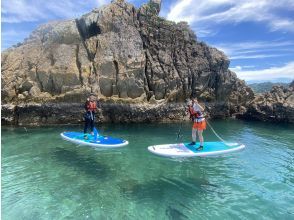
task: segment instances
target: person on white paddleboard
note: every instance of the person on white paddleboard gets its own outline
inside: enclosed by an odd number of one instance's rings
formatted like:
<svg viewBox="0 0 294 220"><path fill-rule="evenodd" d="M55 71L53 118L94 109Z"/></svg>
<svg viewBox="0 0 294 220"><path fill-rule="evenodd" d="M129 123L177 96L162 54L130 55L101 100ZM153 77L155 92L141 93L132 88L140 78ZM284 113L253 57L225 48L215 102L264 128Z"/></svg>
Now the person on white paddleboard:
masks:
<svg viewBox="0 0 294 220"><path fill-rule="evenodd" d="M192 142L188 145L196 145L196 133L198 133L199 138L200 142L200 146L196 149L199 150L203 150L203 142L204 144L203 132L206 128L206 122L203 114L204 108L199 104L197 99L193 97L189 105L188 106L188 112L190 113L190 117L193 122L192 131Z"/></svg>

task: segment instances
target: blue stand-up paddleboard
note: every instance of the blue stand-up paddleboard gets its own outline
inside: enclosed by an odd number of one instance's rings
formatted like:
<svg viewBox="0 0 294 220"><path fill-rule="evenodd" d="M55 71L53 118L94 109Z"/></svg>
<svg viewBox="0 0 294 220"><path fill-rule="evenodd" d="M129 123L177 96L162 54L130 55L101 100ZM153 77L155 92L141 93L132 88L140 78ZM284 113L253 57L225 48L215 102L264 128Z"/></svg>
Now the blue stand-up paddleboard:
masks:
<svg viewBox="0 0 294 220"><path fill-rule="evenodd" d="M213 142L206 142L205 141L203 150L197 150L197 147L199 147L199 143L196 147L196 145L192 146L187 143L169 144L159 145L149 146L148 149L151 153L161 156L168 157L174 157L172 158L181 157L190 157L203 156L201 157L208 156L213 156L234 152L239 151L245 148L245 145L236 143Z"/></svg>
<svg viewBox="0 0 294 220"><path fill-rule="evenodd" d="M86 145L94 147L109 148L114 148L126 146L128 143L128 141L119 138L115 138L108 136L103 136L95 134L93 135L87 134L87 138L85 140L84 133L80 132L64 132L60 134L63 139L71 142L77 144L82 145Z"/></svg>

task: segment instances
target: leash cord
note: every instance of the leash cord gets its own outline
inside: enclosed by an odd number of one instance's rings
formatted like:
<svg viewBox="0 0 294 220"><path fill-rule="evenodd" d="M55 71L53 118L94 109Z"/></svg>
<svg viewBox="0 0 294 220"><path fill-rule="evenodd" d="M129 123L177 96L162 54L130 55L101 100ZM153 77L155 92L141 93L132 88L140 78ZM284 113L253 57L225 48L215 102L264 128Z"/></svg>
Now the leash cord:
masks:
<svg viewBox="0 0 294 220"><path fill-rule="evenodd" d="M229 146L231 146L229 143L219 136L215 130L213 128L208 121L207 119L206 121L208 125L212 131L216 136L218 138L226 145Z"/></svg>

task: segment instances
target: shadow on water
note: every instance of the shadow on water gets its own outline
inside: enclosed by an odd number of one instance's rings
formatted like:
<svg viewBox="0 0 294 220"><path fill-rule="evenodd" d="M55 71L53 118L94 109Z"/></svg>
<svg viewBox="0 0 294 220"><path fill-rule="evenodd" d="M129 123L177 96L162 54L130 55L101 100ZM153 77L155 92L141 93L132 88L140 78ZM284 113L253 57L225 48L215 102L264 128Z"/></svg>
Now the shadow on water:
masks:
<svg viewBox="0 0 294 220"><path fill-rule="evenodd" d="M99 179L105 178L111 175L111 169L106 165L100 162L99 162L92 158L88 157L84 157L80 155L76 152L68 150L61 148L56 148L56 149L53 153L53 158L54 158L59 161L63 164L70 167L76 168L81 172L92 177Z"/></svg>
<svg viewBox="0 0 294 220"><path fill-rule="evenodd" d="M140 183L136 180L130 179L119 183L118 186L122 195L127 197L131 197L130 199L145 203L146 199L151 201L152 204L157 202L167 204L165 211L166 216L170 219L190 219L185 213L186 211L191 212L192 208L189 207L193 201L197 198L204 198L210 194L217 194L218 197L223 197L224 192L221 192L218 186L214 184L211 184L208 180L201 178L189 178L185 177L181 178L165 178L163 177L156 180L152 180L144 183Z"/></svg>
<svg viewBox="0 0 294 220"><path fill-rule="evenodd" d="M157 180L152 180L144 183L140 183L136 180L132 180L132 179L125 181L119 183L119 186L121 193L127 196L137 197L139 199L146 198L150 198L156 200L162 198L162 194L172 194L176 193L183 194L187 194L188 197L192 197L195 198L193 194L197 193L201 194L211 192L217 192L217 185L212 184L208 181L204 179L192 178L185 178L181 179L171 178L160 178Z"/></svg>
<svg viewBox="0 0 294 220"><path fill-rule="evenodd" d="M188 216L183 213L177 209L171 206L168 206L165 213L167 217L171 220L176 220L189 219Z"/></svg>

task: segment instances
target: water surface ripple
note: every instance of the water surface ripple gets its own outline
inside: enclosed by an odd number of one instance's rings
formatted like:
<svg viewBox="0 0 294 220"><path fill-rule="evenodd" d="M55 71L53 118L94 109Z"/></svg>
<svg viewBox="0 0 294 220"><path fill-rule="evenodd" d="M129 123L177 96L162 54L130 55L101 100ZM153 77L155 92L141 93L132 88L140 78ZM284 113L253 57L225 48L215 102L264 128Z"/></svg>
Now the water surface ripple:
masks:
<svg viewBox="0 0 294 220"><path fill-rule="evenodd" d="M294 219L294 147L293 126L280 124L269 124L254 122L246 122L231 120L211 121L214 127L225 140L243 142L247 147L244 151L224 156L218 157L183 159L166 159L150 154L147 150L147 146L155 144L174 143L180 123L154 124L124 124L120 125L108 124L98 127L102 133L127 139L130 143L127 147L111 150L98 150L90 147L80 146L64 141L58 135L64 130L80 130L82 126L67 126L28 128L2 127L2 219L145 219ZM183 140L190 141L190 123L185 123L182 128ZM205 133L205 139L209 141L218 141L212 132L208 129Z"/></svg>

